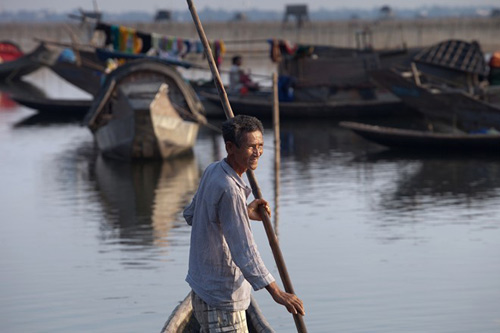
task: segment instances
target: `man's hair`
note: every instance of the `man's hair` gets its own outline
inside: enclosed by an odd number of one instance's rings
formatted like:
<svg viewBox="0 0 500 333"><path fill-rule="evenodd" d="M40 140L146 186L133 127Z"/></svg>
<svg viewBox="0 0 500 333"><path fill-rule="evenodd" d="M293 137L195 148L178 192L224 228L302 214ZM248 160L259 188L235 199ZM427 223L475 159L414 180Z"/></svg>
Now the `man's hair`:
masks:
<svg viewBox="0 0 500 333"><path fill-rule="evenodd" d="M232 64L235 65L236 65L238 61L242 59L243 58L239 55L235 55L237 56L233 56L232 59Z"/></svg>
<svg viewBox="0 0 500 333"><path fill-rule="evenodd" d="M244 134L256 131L264 132L263 126L260 120L252 116L242 115L238 115L225 121L222 125L222 131L224 142L230 142L234 143L238 147L240 147L241 141Z"/></svg>

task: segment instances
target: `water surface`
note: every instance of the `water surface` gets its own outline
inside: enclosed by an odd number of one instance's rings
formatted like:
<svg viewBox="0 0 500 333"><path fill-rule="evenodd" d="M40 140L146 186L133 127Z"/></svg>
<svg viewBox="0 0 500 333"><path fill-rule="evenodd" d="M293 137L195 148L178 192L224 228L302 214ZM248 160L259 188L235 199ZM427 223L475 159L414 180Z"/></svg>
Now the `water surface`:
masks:
<svg viewBox="0 0 500 333"><path fill-rule="evenodd" d="M294 287L306 306L305 322L310 332L500 332L500 158L486 155L409 154L389 151L368 143L339 127L335 120L288 122L284 120L281 127L282 151L281 155L278 234L282 250ZM182 209L192 197L203 169L210 163L224 156L224 148L218 135L206 128L201 132L193 155L163 163L122 163L104 159L96 152L91 133L77 122L40 121L31 110L13 105L0 108L0 303L0 331L8 332L158 332L172 310L189 291L185 279L189 246L189 228L182 219ZM266 149L256 174L263 193L274 207L276 201L272 145L273 135L270 124L266 124ZM272 301L265 290L254 293L265 315L278 332L294 332L292 316ZM279 278L262 226L256 221L253 226L260 251L273 274ZM81 96L42 74L34 74L33 82L46 80L54 95Z"/></svg>

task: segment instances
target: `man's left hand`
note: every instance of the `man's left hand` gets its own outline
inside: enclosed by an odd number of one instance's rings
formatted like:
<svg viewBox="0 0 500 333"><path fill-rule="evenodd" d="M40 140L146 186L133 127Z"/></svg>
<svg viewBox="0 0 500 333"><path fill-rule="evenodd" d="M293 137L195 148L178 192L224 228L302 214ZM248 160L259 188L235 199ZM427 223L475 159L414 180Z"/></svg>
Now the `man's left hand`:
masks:
<svg viewBox="0 0 500 333"><path fill-rule="evenodd" d="M262 205L264 206L269 216L271 216L271 210L269 205L267 201L263 199L256 199L250 203L247 208L248 208L248 214L250 219L258 221L262 221L262 218L259 212L258 206Z"/></svg>

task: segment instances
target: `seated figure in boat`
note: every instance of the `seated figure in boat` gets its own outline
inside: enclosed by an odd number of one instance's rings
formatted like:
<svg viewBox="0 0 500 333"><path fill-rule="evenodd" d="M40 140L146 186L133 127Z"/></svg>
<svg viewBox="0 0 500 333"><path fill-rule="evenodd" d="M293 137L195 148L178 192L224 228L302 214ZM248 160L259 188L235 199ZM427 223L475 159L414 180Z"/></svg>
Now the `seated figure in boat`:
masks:
<svg viewBox="0 0 500 333"><path fill-rule="evenodd" d="M500 85L500 51L498 51L493 53L490 59L489 64L490 69L488 79L490 85Z"/></svg>
<svg viewBox="0 0 500 333"><path fill-rule="evenodd" d="M229 91L235 93L241 93L239 94L244 95L251 91L258 91L259 87L258 83L251 81L250 74L246 73L241 67L242 63L242 57L239 55L237 55L232 58L232 65L230 69L229 78Z"/></svg>

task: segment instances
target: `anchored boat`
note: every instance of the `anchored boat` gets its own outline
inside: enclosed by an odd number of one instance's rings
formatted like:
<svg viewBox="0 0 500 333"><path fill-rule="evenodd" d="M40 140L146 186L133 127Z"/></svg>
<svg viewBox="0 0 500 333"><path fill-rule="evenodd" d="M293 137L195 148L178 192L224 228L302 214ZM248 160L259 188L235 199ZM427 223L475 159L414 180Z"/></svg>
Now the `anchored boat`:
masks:
<svg viewBox="0 0 500 333"><path fill-rule="evenodd" d="M96 97L84 121L93 134L99 149L105 156L126 160L135 159L167 159L190 151L194 145L198 133L199 125L206 122L202 105L191 86L185 82L174 67L152 60L140 60L127 63L119 67L108 75L99 93Z"/></svg>

